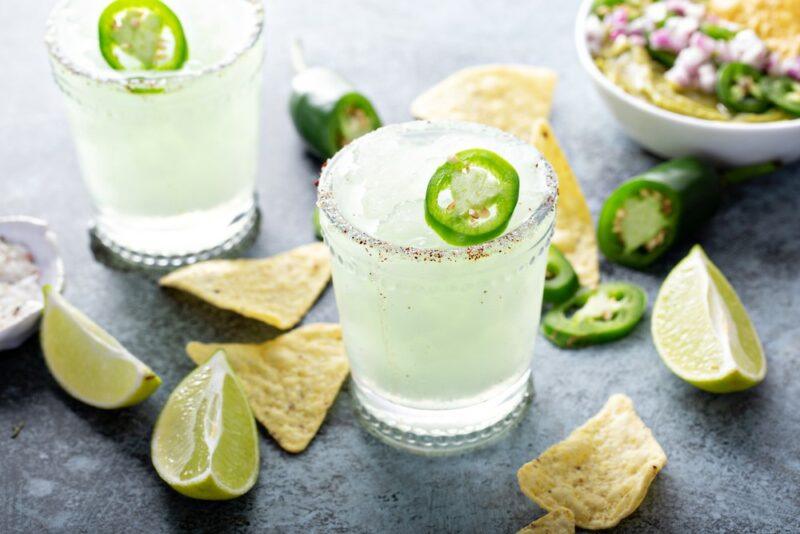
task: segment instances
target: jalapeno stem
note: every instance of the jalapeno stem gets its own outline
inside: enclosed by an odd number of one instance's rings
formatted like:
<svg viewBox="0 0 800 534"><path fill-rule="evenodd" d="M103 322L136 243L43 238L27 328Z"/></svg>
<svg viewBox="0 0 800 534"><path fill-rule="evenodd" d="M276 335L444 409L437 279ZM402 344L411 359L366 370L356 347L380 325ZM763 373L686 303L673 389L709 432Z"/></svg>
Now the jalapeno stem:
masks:
<svg viewBox="0 0 800 534"><path fill-rule="evenodd" d="M778 161L770 161L761 163L729 169L722 172L721 177L724 185L734 185L748 181L753 178L774 172L781 168L782 164Z"/></svg>

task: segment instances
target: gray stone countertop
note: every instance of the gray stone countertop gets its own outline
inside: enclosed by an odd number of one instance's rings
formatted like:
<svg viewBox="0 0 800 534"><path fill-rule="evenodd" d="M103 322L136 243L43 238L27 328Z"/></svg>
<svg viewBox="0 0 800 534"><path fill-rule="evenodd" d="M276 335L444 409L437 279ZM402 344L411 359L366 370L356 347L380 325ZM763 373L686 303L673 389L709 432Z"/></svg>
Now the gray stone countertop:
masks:
<svg viewBox="0 0 800 534"><path fill-rule="evenodd" d="M602 277L642 284L652 301L663 278L694 241L701 244L739 292L759 332L770 364L765 382L749 392L712 396L683 383L662 365L649 337L649 313L632 335L616 343L574 352L558 350L540 337L534 353L535 400L521 423L502 442L462 456L426 459L384 446L360 428L351 410L349 393L343 390L314 442L302 455L285 454L262 430L260 479L250 494L232 502L210 503L183 498L161 482L150 463L149 442L152 426L169 392L193 366L182 350L187 340L256 341L277 335L270 327L209 306L187 296L160 290L149 275L111 269L93 259L86 230L91 211L81 180L60 93L51 78L41 37L51 0L0 3L0 66L0 214L29 214L47 219L58 233L67 271L66 296L160 373L165 383L155 395L135 408L111 412L92 409L65 395L47 372L36 338L0 357L0 532L161 532L174 531L513 533L543 512L517 488L515 470L595 413L614 391L628 394L670 458L638 511L619 525L619 532L800 532L800 236L797 165L730 191L715 218L646 273L603 262ZM292 36L302 36L310 60L338 69L372 96L387 123L408 120L408 105L415 95L459 67L492 62L519 62L554 67L560 78L551 121L585 190L594 216L614 185L658 161L627 139L600 102L578 64L571 37L577 1L487 1L269 0L266 5L267 29L262 149L258 185L263 216L260 235L247 256L266 256L314 240L310 220L318 164L306 155L285 111L289 80L288 43ZM330 287L304 321L338 320ZM14 439L12 429L25 425Z"/></svg>

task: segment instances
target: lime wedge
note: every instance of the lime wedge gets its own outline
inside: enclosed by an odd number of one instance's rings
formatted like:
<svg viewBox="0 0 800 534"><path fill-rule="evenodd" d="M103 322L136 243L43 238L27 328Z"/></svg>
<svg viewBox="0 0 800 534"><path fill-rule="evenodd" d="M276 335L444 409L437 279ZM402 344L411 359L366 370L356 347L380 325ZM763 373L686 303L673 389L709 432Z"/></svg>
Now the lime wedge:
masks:
<svg viewBox="0 0 800 534"><path fill-rule="evenodd" d="M41 343L46 363L52 375L65 391L82 402L100 408L110 409L130 406L141 402L153 393L161 383L160 378L146 365L130 353L115 339L82 313L71 305L60 295L46 286L44 315L41 327Z"/></svg>
<svg viewBox="0 0 800 534"><path fill-rule="evenodd" d="M256 426L241 384L228 364L224 351L218 351L212 358L185 377L171 394L157 421L152 438L151 451L153 465L161 478L175 490L192 498L211 500L223 500L237 497L247 492L254 484L258 476L259 454Z"/></svg>
<svg viewBox="0 0 800 534"><path fill-rule="evenodd" d="M767 365L760 341L743 305L729 282L698 245L670 272L662 285L653 308L652 333L655 345L663 361L671 371L684 380L701 389L717 393L727 393L747 389L761 382L765 377Z"/></svg>

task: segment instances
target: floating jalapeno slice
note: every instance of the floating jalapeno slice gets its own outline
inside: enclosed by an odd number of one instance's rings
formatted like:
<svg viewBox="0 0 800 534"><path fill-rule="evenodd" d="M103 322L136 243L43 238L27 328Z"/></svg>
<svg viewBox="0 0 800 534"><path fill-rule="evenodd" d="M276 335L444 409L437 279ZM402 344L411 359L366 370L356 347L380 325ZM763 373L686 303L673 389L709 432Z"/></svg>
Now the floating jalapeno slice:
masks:
<svg viewBox="0 0 800 534"><path fill-rule="evenodd" d="M181 68L188 56L188 48L181 22L172 10L159 0L116 0L107 6L100 16L98 23L100 50L107 63L115 70L176 70Z"/></svg>
<svg viewBox="0 0 800 534"><path fill-rule="evenodd" d="M612 341L626 336L640 321L646 308L647 298L643 290L635 285L624 283L605 283L594 289L586 289L579 292L569 300L555 307L544 316L542 324L542 331L551 342L562 348L575 348Z"/></svg>
<svg viewBox="0 0 800 534"><path fill-rule="evenodd" d="M458 246L467 246L481 243L498 236L505 230L516 207L519 193L519 175L511 164L494 152L479 148L474 148L459 152L451 157L435 171L427 187L425 203L425 218L430 227L447 243Z"/></svg>
<svg viewBox="0 0 800 534"><path fill-rule="evenodd" d="M781 109L791 114L800 116L800 82L789 77L765 77L762 79L761 86L766 97L774 104Z"/></svg>
<svg viewBox="0 0 800 534"><path fill-rule="evenodd" d="M760 82L762 75L758 70L751 66L743 63L733 62L725 65L719 69L716 91L718 99L731 111L749 113L762 113L772 106L764 94Z"/></svg>
<svg viewBox="0 0 800 534"><path fill-rule="evenodd" d="M543 300L547 303L558 304L572 297L579 288L579 282L576 273L567 258L552 244L549 248L547 261Z"/></svg>
<svg viewBox="0 0 800 534"><path fill-rule="evenodd" d="M320 215L319 208L315 207L313 211L312 218L312 223L315 237L319 240L322 240L323 238L320 220Z"/></svg>

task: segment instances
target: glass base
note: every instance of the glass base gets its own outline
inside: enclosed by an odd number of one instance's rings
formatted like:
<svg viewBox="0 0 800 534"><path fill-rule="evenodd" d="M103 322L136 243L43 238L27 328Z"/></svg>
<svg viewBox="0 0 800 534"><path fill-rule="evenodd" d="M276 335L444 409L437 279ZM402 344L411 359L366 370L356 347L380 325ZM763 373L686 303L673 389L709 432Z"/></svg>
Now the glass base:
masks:
<svg viewBox="0 0 800 534"><path fill-rule="evenodd" d="M136 234L137 242L142 244L142 250L120 241L117 237L123 235L118 229L104 224L102 219L92 223L90 230L93 250L97 259L114 267L134 267L150 269L170 269L214 258L235 255L253 243L259 231L260 215L255 198L247 209L223 221L218 221L223 225L208 229L196 226L186 229L183 237L175 231L161 233L170 235L170 243L184 243L177 253L167 252L164 247L145 249L147 241L165 243L154 235L149 241L146 234L154 233L152 229L135 231L126 227L127 234ZM213 241L204 240L198 241L192 237L214 235ZM197 247L187 247L186 243L193 241L197 243Z"/></svg>
<svg viewBox="0 0 800 534"><path fill-rule="evenodd" d="M493 442L500 438L520 420L532 400L533 386L529 371L509 388L496 397L476 405L454 409L434 410L412 409L386 400L358 383L354 377L351 381L351 392L356 414L366 430L385 443L416 453L431 455L439 455L459 452Z"/></svg>

